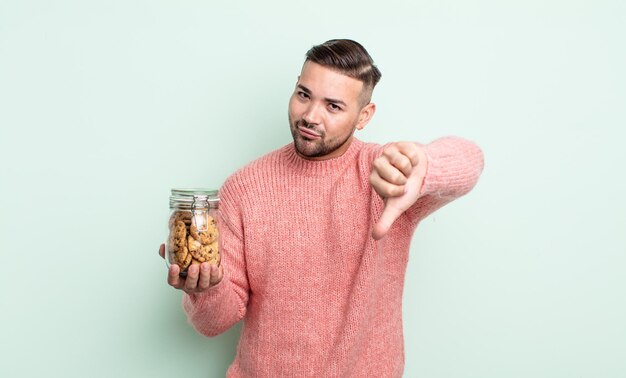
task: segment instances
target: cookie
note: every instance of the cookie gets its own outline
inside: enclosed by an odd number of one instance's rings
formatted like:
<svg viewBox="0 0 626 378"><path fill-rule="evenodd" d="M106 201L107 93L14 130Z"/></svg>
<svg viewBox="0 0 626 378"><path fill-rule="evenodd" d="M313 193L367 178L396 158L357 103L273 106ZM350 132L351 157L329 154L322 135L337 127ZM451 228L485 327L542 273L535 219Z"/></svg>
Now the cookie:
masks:
<svg viewBox="0 0 626 378"><path fill-rule="evenodd" d="M210 258L205 261L198 260L194 258L193 260L192 258L191 264L195 264L199 265L205 262L207 262L211 265L214 265L219 266L220 262L219 256L217 253L214 257Z"/></svg>
<svg viewBox="0 0 626 378"><path fill-rule="evenodd" d="M217 240L218 234L217 225L215 219L210 216L208 217L207 228L205 231L199 232L195 224L191 224L189 231L191 236L195 239L199 241L204 245L211 244Z"/></svg>
<svg viewBox="0 0 626 378"><path fill-rule="evenodd" d="M193 257L195 259L201 262L204 262L210 260L214 260L218 252L218 245L217 241L216 241L208 245L201 245L200 248L193 251L189 250L189 252Z"/></svg>
<svg viewBox="0 0 626 378"><path fill-rule="evenodd" d="M188 247L189 250L194 252L198 250L202 247L202 243L191 235L189 235L187 239L187 243Z"/></svg>
<svg viewBox="0 0 626 378"><path fill-rule="evenodd" d="M180 271L182 272L182 271L186 270L191 263L193 258L191 254L187 253L183 260L183 257L182 259L183 254L182 254L179 256L177 256L177 263L180 267ZM180 257L180 261L179 259Z"/></svg>

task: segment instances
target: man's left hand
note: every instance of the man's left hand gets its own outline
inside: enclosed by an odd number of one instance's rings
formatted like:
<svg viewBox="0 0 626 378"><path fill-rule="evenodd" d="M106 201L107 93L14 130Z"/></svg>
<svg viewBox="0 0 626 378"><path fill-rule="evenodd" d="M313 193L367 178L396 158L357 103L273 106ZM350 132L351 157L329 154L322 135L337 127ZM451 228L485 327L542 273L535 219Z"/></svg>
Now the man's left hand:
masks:
<svg viewBox="0 0 626 378"><path fill-rule="evenodd" d="M369 180L373 188L385 200L385 207L378 222L374 226L372 235L375 240L379 240L385 236L395 220L415 203L420 196L421 189L427 165L427 160L423 149L413 142L396 142L386 147L381 156L374 161Z"/></svg>

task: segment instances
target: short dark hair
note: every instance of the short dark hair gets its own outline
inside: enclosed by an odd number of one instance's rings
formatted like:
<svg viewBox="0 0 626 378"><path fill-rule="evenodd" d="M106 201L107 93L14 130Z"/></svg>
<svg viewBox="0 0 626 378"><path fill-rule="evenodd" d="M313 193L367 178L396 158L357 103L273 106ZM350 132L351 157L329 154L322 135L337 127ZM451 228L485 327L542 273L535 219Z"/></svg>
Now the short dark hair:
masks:
<svg viewBox="0 0 626 378"><path fill-rule="evenodd" d="M335 70L345 75L356 79L360 81L364 84L364 105L370 102L372 91L381 78L381 72L374 64L373 60L365 48L357 42L349 39L332 39L309 49L306 54L306 61L310 61Z"/></svg>

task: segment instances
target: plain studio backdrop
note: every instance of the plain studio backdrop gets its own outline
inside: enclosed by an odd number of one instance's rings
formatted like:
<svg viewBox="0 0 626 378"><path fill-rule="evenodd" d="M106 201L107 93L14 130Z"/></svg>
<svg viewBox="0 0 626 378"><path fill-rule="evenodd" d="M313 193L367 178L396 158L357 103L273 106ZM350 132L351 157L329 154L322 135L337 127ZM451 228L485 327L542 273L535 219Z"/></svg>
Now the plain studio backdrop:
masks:
<svg viewBox="0 0 626 378"><path fill-rule="evenodd" d="M427 142L444 135L458 135L479 143L487 158L483 174L474 191L424 220L414 236L407 274L403 313L407 377L547 377L626 377L626 243L625 230L626 96L626 4L622 1L312 1L16 1L0 0L0 17L1 297L0 377L222 377L233 359L240 325L213 339L200 336L188 325L180 304L182 294L166 285L166 268L156 249L166 239L169 189L176 187L219 187L230 174L258 156L291 142L287 121L287 104L307 49L331 38L352 38L365 45L384 75L372 98L379 110L359 138L376 143L403 140Z"/></svg>

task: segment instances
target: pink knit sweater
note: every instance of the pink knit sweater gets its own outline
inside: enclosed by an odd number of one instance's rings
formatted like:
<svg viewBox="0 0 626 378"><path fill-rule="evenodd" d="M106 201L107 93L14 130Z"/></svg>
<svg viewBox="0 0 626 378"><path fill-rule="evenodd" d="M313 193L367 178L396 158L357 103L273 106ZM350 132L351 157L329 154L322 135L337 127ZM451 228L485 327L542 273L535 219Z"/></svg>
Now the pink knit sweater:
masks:
<svg viewBox="0 0 626 378"><path fill-rule="evenodd" d="M244 322L235 359L228 371L227 377L401 377L404 366L404 353L402 323L402 295L411 238L418 223L436 209L471 190L484 167L482 152L475 144L457 137L446 137L424 146L429 161L421 198L395 222L385 238L375 242L370 231L383 210L383 202L368 183L372 161L382 153L382 146L354 140L343 156L325 161L311 161L299 158L292 143L256 160L229 177L220 191L220 233L224 280L200 295L184 295L183 304L189 321L201 334L212 336L220 334L243 318Z"/></svg>

